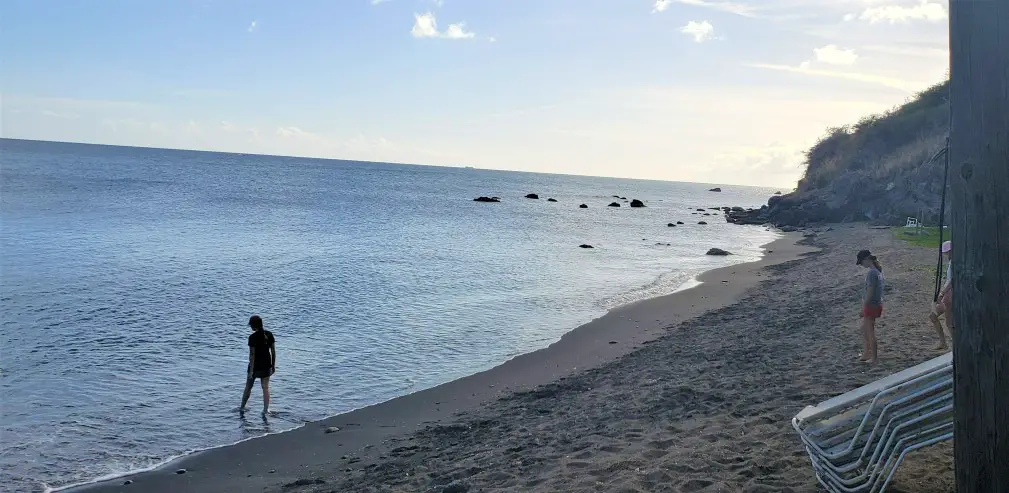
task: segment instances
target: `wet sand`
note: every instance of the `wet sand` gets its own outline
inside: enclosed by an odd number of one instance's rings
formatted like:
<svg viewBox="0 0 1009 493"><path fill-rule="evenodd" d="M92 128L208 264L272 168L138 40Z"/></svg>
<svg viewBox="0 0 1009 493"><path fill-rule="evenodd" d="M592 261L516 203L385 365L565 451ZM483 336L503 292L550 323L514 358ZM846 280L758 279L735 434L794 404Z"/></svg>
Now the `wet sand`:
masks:
<svg viewBox="0 0 1009 493"><path fill-rule="evenodd" d="M72 490L77 491L212 492L225 491L302 492L385 491L419 492L702 491L819 491L809 463L788 420L803 407L933 357L934 336L924 317L931 298L934 253L894 239L891 231L844 225L808 238L793 234L768 246L764 260L707 272L695 288L621 308L569 333L553 346L516 358L496 368L430 389L315 423L299 429L189 456L158 470ZM859 298L864 271L854 264L854 251L870 247L882 260L887 278L886 313L879 329L881 362L873 367L856 363ZM889 491L944 492L952 488L952 456L950 443L910 456Z"/></svg>

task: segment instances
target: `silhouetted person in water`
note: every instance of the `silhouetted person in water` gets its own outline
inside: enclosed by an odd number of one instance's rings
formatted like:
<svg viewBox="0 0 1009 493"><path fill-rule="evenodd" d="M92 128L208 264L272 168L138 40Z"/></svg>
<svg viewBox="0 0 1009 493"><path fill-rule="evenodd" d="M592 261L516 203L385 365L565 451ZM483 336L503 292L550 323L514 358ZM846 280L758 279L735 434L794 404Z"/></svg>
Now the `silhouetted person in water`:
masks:
<svg viewBox="0 0 1009 493"><path fill-rule="evenodd" d="M249 320L248 325L254 332L248 337L249 355L249 361L247 373L247 379L240 409L244 411L256 378L260 379L263 392L263 415L267 414L269 410L270 399L269 386L269 380L275 370L276 354L274 337L272 333L264 329L261 317L254 314Z"/></svg>

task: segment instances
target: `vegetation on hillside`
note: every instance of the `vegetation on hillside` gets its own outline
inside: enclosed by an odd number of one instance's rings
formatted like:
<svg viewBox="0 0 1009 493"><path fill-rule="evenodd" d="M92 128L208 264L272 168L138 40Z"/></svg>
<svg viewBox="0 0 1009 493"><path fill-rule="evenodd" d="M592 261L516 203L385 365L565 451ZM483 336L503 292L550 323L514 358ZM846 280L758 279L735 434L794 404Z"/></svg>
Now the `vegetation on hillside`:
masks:
<svg viewBox="0 0 1009 493"><path fill-rule="evenodd" d="M887 180L902 172L911 172L943 146L949 127L948 81L944 81L921 92L905 104L884 113L864 117L856 124L828 129L827 134L805 153L806 171L798 186L799 192L827 187L846 174L855 173L866 179Z"/></svg>

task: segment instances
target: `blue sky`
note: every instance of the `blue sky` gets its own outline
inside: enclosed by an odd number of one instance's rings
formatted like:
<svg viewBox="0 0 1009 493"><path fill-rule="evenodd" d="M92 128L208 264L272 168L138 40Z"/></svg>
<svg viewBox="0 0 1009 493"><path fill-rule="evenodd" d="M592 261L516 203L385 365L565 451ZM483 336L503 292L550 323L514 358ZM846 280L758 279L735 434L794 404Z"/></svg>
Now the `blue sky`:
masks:
<svg viewBox="0 0 1009 493"><path fill-rule="evenodd" d="M0 6L0 135L6 137L478 167L562 173L790 187L801 173L801 152L830 126L851 123L868 113L886 110L942 78L948 65L946 0L299 0L290 2L221 0L5 0Z"/></svg>

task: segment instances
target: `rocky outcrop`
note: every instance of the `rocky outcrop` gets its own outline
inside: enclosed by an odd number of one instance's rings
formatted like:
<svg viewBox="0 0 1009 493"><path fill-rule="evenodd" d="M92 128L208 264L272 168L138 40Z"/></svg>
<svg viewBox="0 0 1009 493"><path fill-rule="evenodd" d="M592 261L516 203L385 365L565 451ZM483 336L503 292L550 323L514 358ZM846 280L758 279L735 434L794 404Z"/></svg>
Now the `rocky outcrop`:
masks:
<svg viewBox="0 0 1009 493"><path fill-rule="evenodd" d="M500 202L500 198L496 197L490 197L483 196L472 199L476 202L495 203Z"/></svg>
<svg viewBox="0 0 1009 493"><path fill-rule="evenodd" d="M715 256L726 256L731 255L731 253L722 249L718 248L710 248L706 253L706 255Z"/></svg>
<svg viewBox="0 0 1009 493"><path fill-rule="evenodd" d="M637 199L635 199L630 202L630 207L635 208L640 208L645 207L645 204L641 201Z"/></svg>

